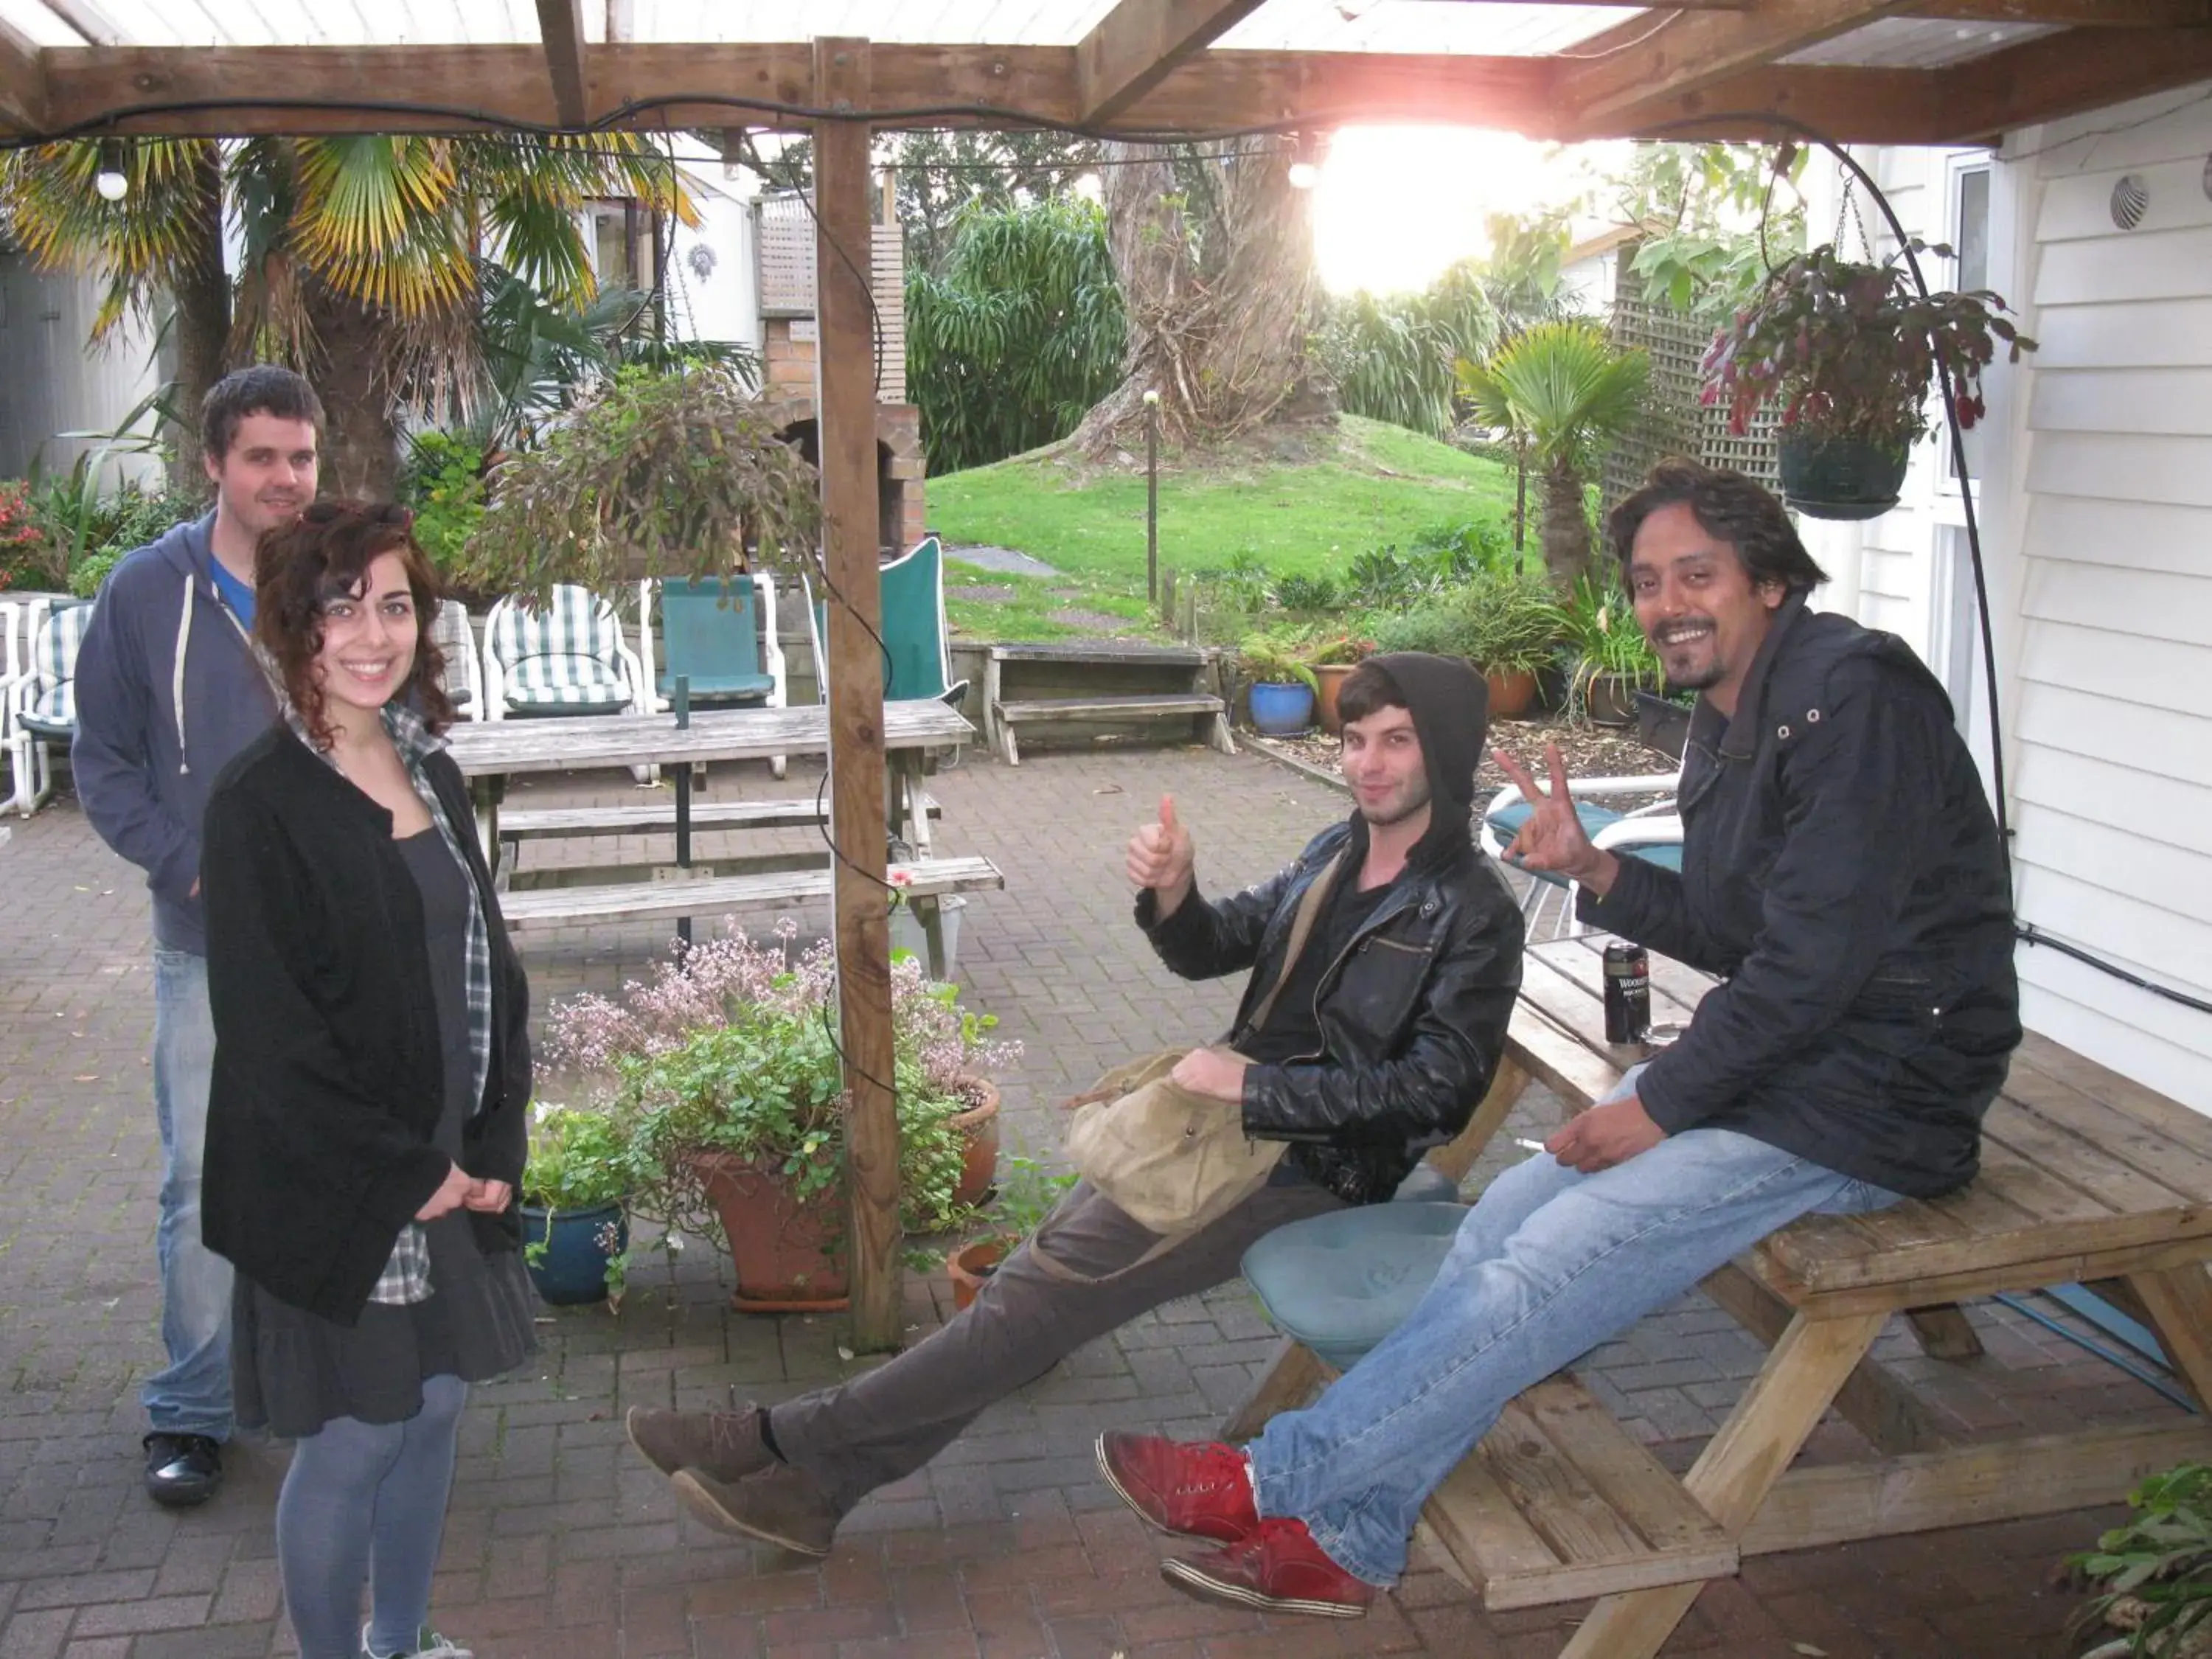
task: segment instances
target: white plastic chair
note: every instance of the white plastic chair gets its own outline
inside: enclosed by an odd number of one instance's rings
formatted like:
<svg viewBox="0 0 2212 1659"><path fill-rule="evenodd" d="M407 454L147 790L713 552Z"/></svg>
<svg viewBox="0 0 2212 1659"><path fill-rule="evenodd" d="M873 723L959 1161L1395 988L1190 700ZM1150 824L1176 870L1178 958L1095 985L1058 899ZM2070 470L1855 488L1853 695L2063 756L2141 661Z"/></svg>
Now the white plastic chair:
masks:
<svg viewBox="0 0 2212 1659"><path fill-rule="evenodd" d="M76 656L94 609L88 600L33 601L27 623L28 646L18 672L9 678L6 692L6 726L12 786L9 804L27 817L52 791L52 744L67 745L75 732L74 681Z"/></svg>
<svg viewBox="0 0 2212 1659"><path fill-rule="evenodd" d="M1680 772L1569 781L1569 792L1584 830L1596 848L1624 855L1641 855L1677 869L1683 830L1674 801ZM1522 908L1530 939L1535 939L1545 909L1554 896L1562 902L1551 938L1568 938L1583 931L1575 919L1576 884L1548 872L1519 871L1528 882ZM1528 815L1521 789L1510 784L1496 794L1483 811L1479 831L1485 854L1499 860ZM1609 797L1655 794L1666 798L1626 811L1617 811L1596 804Z"/></svg>
<svg viewBox="0 0 2212 1659"><path fill-rule="evenodd" d="M483 720L647 711L647 683L641 662L623 636L623 627L612 604L580 586L555 586L544 611L531 611L512 596L496 601L487 616L482 656Z"/></svg>

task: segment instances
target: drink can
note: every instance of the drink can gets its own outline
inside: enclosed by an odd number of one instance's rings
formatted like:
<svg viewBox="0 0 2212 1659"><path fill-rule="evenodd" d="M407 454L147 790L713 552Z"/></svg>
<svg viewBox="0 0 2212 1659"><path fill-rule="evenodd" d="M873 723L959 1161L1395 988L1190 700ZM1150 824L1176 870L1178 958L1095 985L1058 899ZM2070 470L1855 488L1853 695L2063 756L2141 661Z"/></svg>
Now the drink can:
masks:
<svg viewBox="0 0 2212 1659"><path fill-rule="evenodd" d="M1640 1042L1651 1028L1649 958L1645 947L1618 939L1607 945L1602 952L1605 1029L1606 1039L1611 1045Z"/></svg>

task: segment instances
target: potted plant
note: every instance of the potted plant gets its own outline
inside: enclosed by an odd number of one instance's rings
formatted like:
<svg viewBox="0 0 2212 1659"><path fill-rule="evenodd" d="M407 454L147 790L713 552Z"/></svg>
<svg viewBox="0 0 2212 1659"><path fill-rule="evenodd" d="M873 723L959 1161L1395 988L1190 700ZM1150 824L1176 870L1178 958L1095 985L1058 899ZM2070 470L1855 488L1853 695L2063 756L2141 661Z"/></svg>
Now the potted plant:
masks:
<svg viewBox="0 0 2212 1659"><path fill-rule="evenodd" d="M1237 648L1241 664L1250 680L1249 703L1253 726L1270 735L1290 735L1307 730L1312 724L1318 683L1313 670L1297 645L1280 637L1263 633L1249 635Z"/></svg>
<svg viewBox="0 0 2212 1659"><path fill-rule="evenodd" d="M1337 708L1337 699L1345 678L1375 649L1373 641L1349 633L1326 635L1309 647L1306 655L1315 679L1320 722L1324 731L1332 736L1340 732L1341 722Z"/></svg>
<svg viewBox="0 0 2212 1659"><path fill-rule="evenodd" d="M1536 672L1551 661L1566 624L1549 585L1541 576L1528 572L1477 569L1460 583L1402 613L1377 621L1374 631L1378 651L1419 651L1463 657L1485 673L1492 718L1516 718L1527 714L1536 695Z"/></svg>
<svg viewBox="0 0 2212 1659"><path fill-rule="evenodd" d="M988 1230L955 1249L945 1259L957 1310L967 1309L1000 1261L1038 1227L1078 1178L1074 1171L1049 1171L1036 1159L1020 1154L1005 1160L1006 1177L990 1215Z"/></svg>
<svg viewBox="0 0 2212 1659"><path fill-rule="evenodd" d="M845 1300L844 1115L849 1105L836 1035L836 962L829 942L796 949L797 924L787 920L763 943L738 930L695 945L680 961L657 963L648 981L629 985L619 1001L587 993L555 1012L550 1047L556 1058L592 1076L630 1126L641 1182L631 1208L680 1231L726 1240L737 1279L736 1306L749 1312L840 1308ZM944 1231L970 1212L960 1198L972 1139L962 1123L995 1120L995 1099L981 1074L1018 1052L984 1036L993 1022L958 1006L957 987L933 984L910 957L891 964L902 1225L910 1232Z"/></svg>
<svg viewBox="0 0 2212 1659"><path fill-rule="evenodd" d="M1595 725L1626 728L1637 723L1636 691L1656 690L1662 678L1662 670L1626 597L1614 584L1586 578L1577 583L1574 596L1563 612L1572 662L1569 702Z"/></svg>
<svg viewBox="0 0 2212 1659"><path fill-rule="evenodd" d="M2037 345L2003 315L2004 301L1987 289L1920 295L1901 250L1875 264L1845 262L1831 244L1792 258L1774 272L1757 299L1716 336L1703 361L1703 401L1728 407L1731 430L1741 435L1756 410L1771 402L1780 410L1779 457L1784 492L1792 507L1812 517L1841 520L1875 518L1896 505L1913 442L1929 428L1929 394L1939 362L1951 376L1960 426L1970 429L1986 413L1980 376L2003 343L2010 362ZM1907 244L1911 253L1951 252L1915 241Z"/></svg>
<svg viewBox="0 0 2212 1659"><path fill-rule="evenodd" d="M542 1298L553 1305L580 1305L604 1300L618 1306L625 1286L629 1258L629 1230L625 1203L638 1182L631 1138L621 1119L611 1114L542 1102L533 1104L527 1159L520 1188L526 1266Z"/></svg>

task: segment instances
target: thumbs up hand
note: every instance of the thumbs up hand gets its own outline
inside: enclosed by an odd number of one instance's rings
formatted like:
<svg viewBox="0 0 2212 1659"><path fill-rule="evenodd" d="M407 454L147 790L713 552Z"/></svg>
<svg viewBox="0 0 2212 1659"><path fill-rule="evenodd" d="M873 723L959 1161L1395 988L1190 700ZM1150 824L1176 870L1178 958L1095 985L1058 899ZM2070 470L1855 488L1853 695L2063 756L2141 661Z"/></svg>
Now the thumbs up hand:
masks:
<svg viewBox="0 0 2212 1659"><path fill-rule="evenodd" d="M1133 884L1154 890L1158 914L1163 918L1172 913L1192 888L1195 850L1189 832L1179 823L1171 796L1162 796L1158 820L1141 826L1130 839L1126 855L1126 870Z"/></svg>

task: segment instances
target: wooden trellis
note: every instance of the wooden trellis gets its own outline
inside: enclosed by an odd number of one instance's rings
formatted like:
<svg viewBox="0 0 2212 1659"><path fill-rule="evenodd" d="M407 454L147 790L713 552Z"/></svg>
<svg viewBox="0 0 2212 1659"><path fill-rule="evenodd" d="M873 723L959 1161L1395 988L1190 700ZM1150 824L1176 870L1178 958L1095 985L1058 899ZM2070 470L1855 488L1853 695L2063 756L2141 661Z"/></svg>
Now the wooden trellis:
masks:
<svg viewBox="0 0 2212 1659"><path fill-rule="evenodd" d="M1633 250L1623 249L1617 276L1610 335L1617 348L1645 349L1651 362L1650 391L1645 415L1609 452L1604 465L1601 484L1602 507L1607 511L1636 487L1653 463L1671 455L1686 456L1711 465L1735 468L1772 489L1778 488L1775 416L1765 408L1753 417L1749 433L1739 437L1729 430L1727 410L1701 404L1699 364L1711 337L1711 329L1660 301L1648 300L1629 262Z"/></svg>

